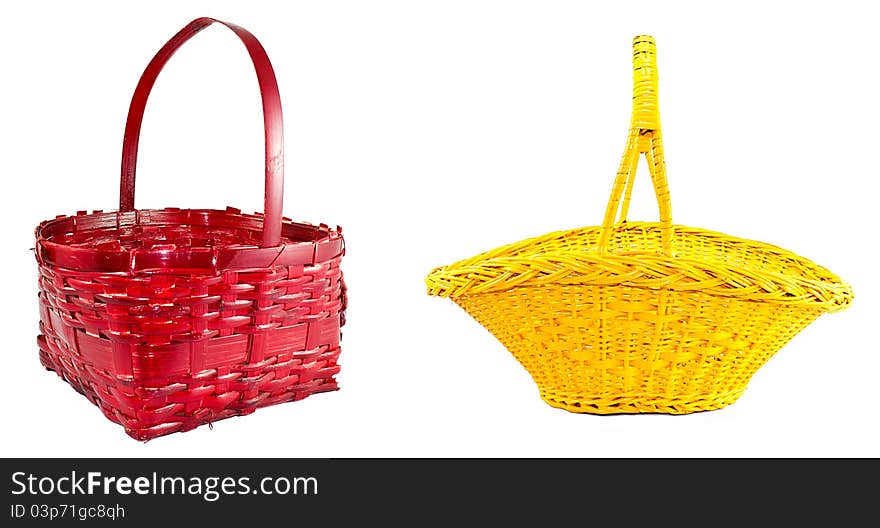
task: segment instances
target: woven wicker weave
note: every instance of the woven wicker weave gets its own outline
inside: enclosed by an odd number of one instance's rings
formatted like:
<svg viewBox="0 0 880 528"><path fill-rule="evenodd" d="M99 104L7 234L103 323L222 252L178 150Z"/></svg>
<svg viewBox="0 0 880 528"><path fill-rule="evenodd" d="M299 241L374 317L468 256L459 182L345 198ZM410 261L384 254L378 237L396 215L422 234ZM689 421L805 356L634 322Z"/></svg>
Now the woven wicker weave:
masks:
<svg viewBox="0 0 880 528"><path fill-rule="evenodd" d="M337 389L340 326L344 323L345 290L339 266L345 248L341 232L324 225L297 224L281 216L283 171L281 106L273 70L259 42L247 30L223 22L244 42L254 62L262 94L266 136L266 216L242 214L238 209L214 210L186 209L134 210L134 182L138 137L147 97L159 71L179 46L216 20L201 17L184 28L162 48L144 72L131 103L124 142L119 212L81 213L44 222L36 229L41 321L39 343L41 363L67 381L135 438L144 440L253 411L260 407L304 398L310 394Z"/></svg>
<svg viewBox="0 0 880 528"><path fill-rule="evenodd" d="M680 414L721 408L735 401L744 391L752 374L789 340L822 313L843 309L852 301L852 288L828 270L779 247L696 228L673 225L660 132L655 45L651 36L634 38L634 106L630 133L602 226L557 232L511 244L432 271L426 280L429 294L451 298L500 340L531 374L547 404L571 411L602 414L654 412ZM660 210L660 222L626 222L639 154L646 155Z"/></svg>

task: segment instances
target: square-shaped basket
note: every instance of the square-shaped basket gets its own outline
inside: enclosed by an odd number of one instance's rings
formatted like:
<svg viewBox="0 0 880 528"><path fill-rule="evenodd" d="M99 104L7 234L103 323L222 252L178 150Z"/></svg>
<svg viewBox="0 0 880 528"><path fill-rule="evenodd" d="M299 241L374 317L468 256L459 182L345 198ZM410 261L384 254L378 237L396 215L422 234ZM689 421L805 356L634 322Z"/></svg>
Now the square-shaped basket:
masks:
<svg viewBox="0 0 880 528"><path fill-rule="evenodd" d="M237 25L200 17L178 32L149 63L136 88L129 111L123 144L119 211L60 216L40 224L36 230L36 256L39 267L40 334L38 341L41 362L99 407L110 420L122 424L129 435L142 441L233 416L252 413L256 408L304 398L312 394L337 389L340 326L344 323L346 292L339 264L345 248L340 228L292 222L282 216L283 177L282 110L274 71L262 46L252 34ZM262 97L265 132L265 214L244 214L236 209L134 209L134 189L139 133L147 99L160 70L180 46L215 21L231 29L245 45L255 67Z"/></svg>
<svg viewBox="0 0 880 528"><path fill-rule="evenodd" d="M552 233L511 244L432 271L426 279L429 294L451 298L500 340L533 377L545 402L573 412L604 414L627 413L664 413L679 414L722 408L740 397L754 372L797 333L823 313L844 309L854 296L849 285L823 267L779 247L691 227L673 225L660 130L655 42L649 35L634 38L634 91L631 129L602 225ZM660 210L660 222L630 222L626 220L639 155L645 154Z"/></svg>

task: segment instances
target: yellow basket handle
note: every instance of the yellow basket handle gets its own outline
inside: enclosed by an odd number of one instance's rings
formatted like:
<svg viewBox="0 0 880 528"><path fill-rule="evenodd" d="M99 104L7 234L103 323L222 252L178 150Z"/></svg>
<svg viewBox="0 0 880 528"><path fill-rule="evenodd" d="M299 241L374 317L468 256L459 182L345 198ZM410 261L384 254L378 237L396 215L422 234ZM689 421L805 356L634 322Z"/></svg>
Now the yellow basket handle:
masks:
<svg viewBox="0 0 880 528"><path fill-rule="evenodd" d="M626 221L639 155L645 153L659 208L660 218L661 247L663 254L672 256L672 237L671 206L661 136L658 97L658 79L655 42L652 36L643 35L633 38L633 61L634 79L633 108L631 126L626 146L605 213L599 245L599 253L604 253L616 226Z"/></svg>

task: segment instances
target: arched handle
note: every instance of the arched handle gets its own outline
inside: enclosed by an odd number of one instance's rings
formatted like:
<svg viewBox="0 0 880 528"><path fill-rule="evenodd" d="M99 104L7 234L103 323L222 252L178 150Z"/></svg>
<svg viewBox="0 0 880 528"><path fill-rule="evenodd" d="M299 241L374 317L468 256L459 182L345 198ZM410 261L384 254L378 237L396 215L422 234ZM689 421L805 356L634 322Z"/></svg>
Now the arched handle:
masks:
<svg viewBox="0 0 880 528"><path fill-rule="evenodd" d="M616 225L626 221L639 155L645 153L659 208L662 250L665 255L672 255L672 237L671 206L664 159L660 126L658 96L658 81L655 40L650 36L636 36L633 42L633 58L634 80L633 108L631 126L625 150L605 213L599 245L599 251L604 253Z"/></svg>
<svg viewBox="0 0 880 528"><path fill-rule="evenodd" d="M283 195L283 124L280 97L274 70L262 45L250 32L236 25L210 18L204 17L194 20L172 37L157 53L145 69L133 95L127 119L123 144L120 189L120 211L130 211L134 209L135 178L139 137L146 103L158 75L171 56L186 42L200 31L216 22L230 28L245 45L253 63L261 92L265 135L265 181L262 247L274 247L280 245Z"/></svg>

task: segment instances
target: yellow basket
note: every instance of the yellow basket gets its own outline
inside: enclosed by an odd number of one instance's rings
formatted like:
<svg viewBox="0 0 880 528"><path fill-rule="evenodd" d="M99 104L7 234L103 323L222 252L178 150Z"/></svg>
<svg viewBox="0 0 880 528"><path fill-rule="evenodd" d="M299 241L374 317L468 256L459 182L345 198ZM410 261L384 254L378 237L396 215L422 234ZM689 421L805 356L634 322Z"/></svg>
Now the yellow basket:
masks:
<svg viewBox="0 0 880 528"><path fill-rule="evenodd" d="M722 408L741 396L754 372L795 335L824 312L840 311L852 301L852 288L825 268L778 247L697 228L673 225L660 132L655 42L649 35L634 38L634 93L631 129L602 225L555 232L508 245L432 271L426 279L429 294L451 298L501 341L533 377L545 402L568 411L601 414L626 413L684 413ZM626 222L639 154L646 155L660 211L660 222Z"/></svg>

